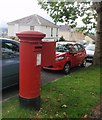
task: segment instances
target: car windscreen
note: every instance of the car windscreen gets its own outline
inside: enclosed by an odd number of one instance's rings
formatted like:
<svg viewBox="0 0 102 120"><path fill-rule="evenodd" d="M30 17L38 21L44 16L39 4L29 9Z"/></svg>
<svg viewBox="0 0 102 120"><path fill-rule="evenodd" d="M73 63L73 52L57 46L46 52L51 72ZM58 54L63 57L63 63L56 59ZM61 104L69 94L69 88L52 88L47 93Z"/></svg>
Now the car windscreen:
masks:
<svg viewBox="0 0 102 120"><path fill-rule="evenodd" d="M56 52L68 52L72 46L73 45L69 45L68 44L64 45L58 45L56 48Z"/></svg>
<svg viewBox="0 0 102 120"><path fill-rule="evenodd" d="M95 50L95 46L88 46L87 45L86 50L89 50L94 51Z"/></svg>

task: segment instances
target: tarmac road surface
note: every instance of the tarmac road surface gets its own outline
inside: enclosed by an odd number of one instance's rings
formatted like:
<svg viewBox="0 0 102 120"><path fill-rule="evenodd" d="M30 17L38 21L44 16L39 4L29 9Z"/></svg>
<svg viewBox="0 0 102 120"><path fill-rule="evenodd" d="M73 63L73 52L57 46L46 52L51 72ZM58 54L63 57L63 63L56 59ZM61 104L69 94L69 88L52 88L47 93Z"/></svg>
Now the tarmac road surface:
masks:
<svg viewBox="0 0 102 120"><path fill-rule="evenodd" d="M43 70L42 68L41 73L41 85L43 85L47 84L47 83L57 79L65 75L60 71L51 71ZM17 85L6 89L2 91L2 100L6 100L10 98L11 97L18 95L19 91L19 86Z"/></svg>

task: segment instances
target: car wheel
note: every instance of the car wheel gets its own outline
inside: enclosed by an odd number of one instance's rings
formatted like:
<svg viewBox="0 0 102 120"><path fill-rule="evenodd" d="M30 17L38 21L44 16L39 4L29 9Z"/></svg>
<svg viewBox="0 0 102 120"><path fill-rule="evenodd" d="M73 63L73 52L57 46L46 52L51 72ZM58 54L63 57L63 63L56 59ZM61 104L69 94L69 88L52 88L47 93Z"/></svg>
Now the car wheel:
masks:
<svg viewBox="0 0 102 120"><path fill-rule="evenodd" d="M67 74L70 72L70 64L68 63L66 63L63 70L64 73Z"/></svg>
<svg viewBox="0 0 102 120"><path fill-rule="evenodd" d="M81 67L86 67L86 57L81 65Z"/></svg>

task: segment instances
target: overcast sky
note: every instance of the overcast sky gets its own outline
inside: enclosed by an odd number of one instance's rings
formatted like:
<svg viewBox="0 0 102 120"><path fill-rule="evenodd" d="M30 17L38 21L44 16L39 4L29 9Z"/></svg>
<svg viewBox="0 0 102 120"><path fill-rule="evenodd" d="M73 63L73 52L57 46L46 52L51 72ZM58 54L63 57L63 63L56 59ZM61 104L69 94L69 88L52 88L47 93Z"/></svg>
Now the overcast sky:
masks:
<svg viewBox="0 0 102 120"><path fill-rule="evenodd" d="M0 24L3 22L11 22L11 21L19 19L33 14L37 14L47 19L51 20L49 16L46 11L45 11L39 8L41 7L37 4L37 0L0 0Z"/></svg>
<svg viewBox="0 0 102 120"><path fill-rule="evenodd" d="M29 16L33 14L37 14L43 17L44 18L49 20L52 21L52 20L47 13L47 12L40 8L39 4L38 6L37 0L0 0L0 26L4 26L5 24L5 23L13 21L24 17ZM78 25L79 24L78 26L82 25L81 24L79 21Z"/></svg>

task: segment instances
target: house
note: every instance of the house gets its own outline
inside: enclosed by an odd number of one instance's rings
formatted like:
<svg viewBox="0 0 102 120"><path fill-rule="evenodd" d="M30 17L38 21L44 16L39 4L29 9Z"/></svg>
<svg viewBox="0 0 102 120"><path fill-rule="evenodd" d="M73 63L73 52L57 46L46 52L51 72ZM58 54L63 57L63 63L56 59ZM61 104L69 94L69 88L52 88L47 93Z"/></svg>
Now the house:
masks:
<svg viewBox="0 0 102 120"><path fill-rule="evenodd" d="M64 39L69 41L70 33L70 28L66 25L60 25L59 28L59 38L63 36Z"/></svg>
<svg viewBox="0 0 102 120"><path fill-rule="evenodd" d="M46 34L46 38L55 38L55 40L58 36L58 32L59 30L58 26L51 22L38 15L35 14L27 17L24 17L24 18L13 21L8 23L8 36L16 36L17 31L18 32L25 31L38 31L43 33Z"/></svg>
<svg viewBox="0 0 102 120"><path fill-rule="evenodd" d="M85 37L83 33L81 32L77 32L76 30L72 29L69 27L67 26L69 25L60 25L59 28L59 39L62 35L63 37L66 41L78 41L78 42L85 39Z"/></svg>
<svg viewBox="0 0 102 120"><path fill-rule="evenodd" d="M87 42L92 44L95 43L96 39L96 36L94 35L88 35L84 37L86 38L85 39Z"/></svg>

